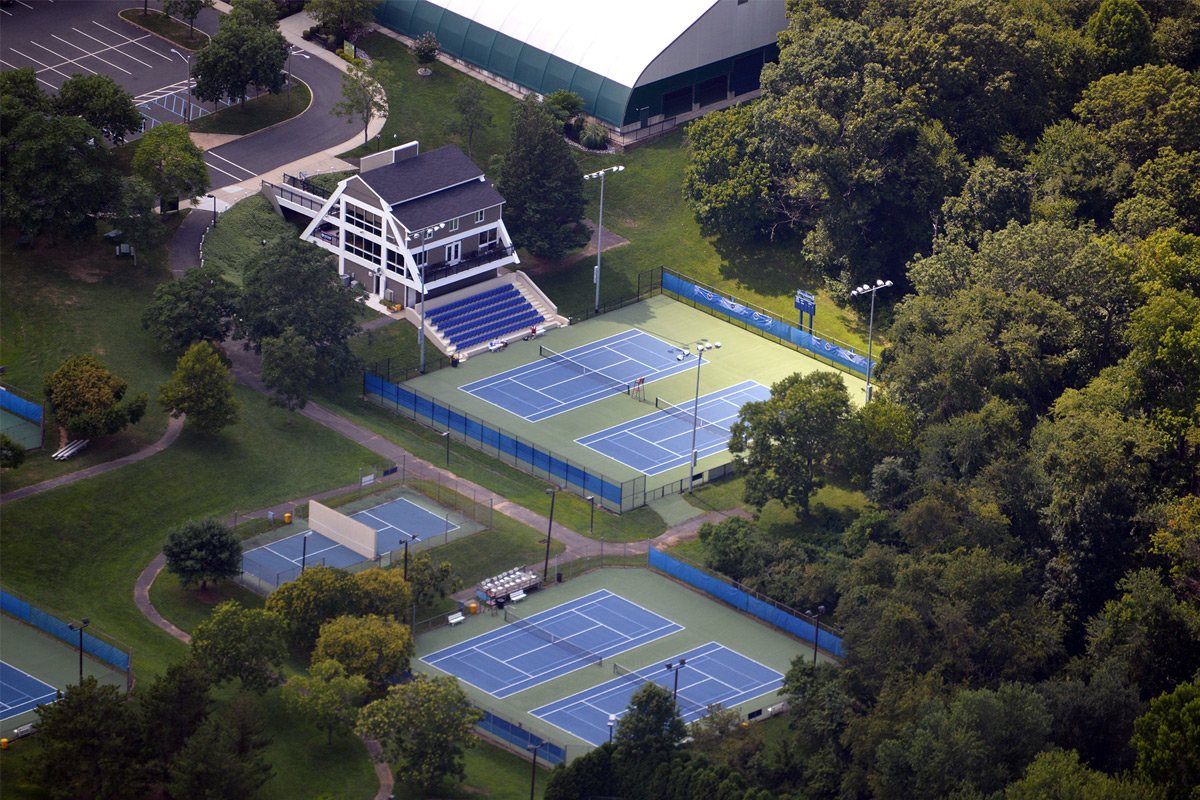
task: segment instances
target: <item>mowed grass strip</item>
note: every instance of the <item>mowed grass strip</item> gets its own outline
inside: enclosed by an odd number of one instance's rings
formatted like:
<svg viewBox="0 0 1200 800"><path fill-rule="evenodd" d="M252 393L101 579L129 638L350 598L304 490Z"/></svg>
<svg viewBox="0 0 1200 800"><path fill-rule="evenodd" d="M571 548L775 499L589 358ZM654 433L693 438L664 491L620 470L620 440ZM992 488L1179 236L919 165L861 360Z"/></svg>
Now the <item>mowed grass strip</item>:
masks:
<svg viewBox="0 0 1200 800"><path fill-rule="evenodd" d="M194 133L245 135L270 127L298 116L306 110L311 101L311 91L302 81L296 80L291 90L290 109L287 88L276 94L266 93L247 98L244 107L239 103L193 120L188 125Z"/></svg>

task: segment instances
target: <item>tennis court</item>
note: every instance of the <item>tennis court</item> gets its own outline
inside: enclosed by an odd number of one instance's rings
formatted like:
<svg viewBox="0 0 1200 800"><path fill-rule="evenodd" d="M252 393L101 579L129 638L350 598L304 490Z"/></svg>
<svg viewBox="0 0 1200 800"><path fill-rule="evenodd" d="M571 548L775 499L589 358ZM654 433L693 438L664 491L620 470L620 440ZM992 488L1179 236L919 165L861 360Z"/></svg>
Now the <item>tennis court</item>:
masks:
<svg viewBox="0 0 1200 800"><path fill-rule="evenodd" d="M603 659L682 630L681 626L607 590L599 590L568 605L560 605L521 620L505 609L510 624L423 657L422 661L498 698L503 698L589 665L603 664Z"/></svg>
<svg viewBox="0 0 1200 800"><path fill-rule="evenodd" d="M243 556L242 570L274 585L277 575L304 565L322 564L333 567L346 568L371 559L359 552L316 531L308 530L246 552ZM406 542L413 542L459 529L458 525L421 507L406 499L400 498L382 505L350 515L349 519L365 524L376 531L375 556L401 547Z"/></svg>
<svg viewBox="0 0 1200 800"><path fill-rule="evenodd" d="M572 410L617 393L628 393L638 379L644 379L644 385L689 369L695 364L680 347L639 330L628 330L558 354L544 346L539 348L541 360L462 386L463 391L526 420L535 422Z"/></svg>
<svg viewBox="0 0 1200 800"><path fill-rule="evenodd" d="M594 745L600 745L608 740L610 715L618 718L626 712L632 696L644 683L653 682L669 691L675 691L677 674L677 699L680 715L687 723L706 715L709 704L721 703L725 708L779 690L782 686L782 674L718 643L711 642L700 647L676 655L635 671L626 670L614 663L614 672L619 676L607 682L533 710L531 714ZM666 669L667 662L679 666L675 669Z"/></svg>
<svg viewBox="0 0 1200 800"><path fill-rule="evenodd" d="M37 705L54 702L57 694L56 688L23 671L0 660L0 722L35 709Z"/></svg>
<svg viewBox="0 0 1200 800"><path fill-rule="evenodd" d="M745 382L700 397L697 414L693 415L694 401L677 406L656 397L657 412L580 438L576 441L592 450L622 463L647 475L656 475L672 468L689 463L694 428L697 459L726 450L730 436L729 428L737 420L740 408L747 402L769 400L771 390L754 381Z"/></svg>

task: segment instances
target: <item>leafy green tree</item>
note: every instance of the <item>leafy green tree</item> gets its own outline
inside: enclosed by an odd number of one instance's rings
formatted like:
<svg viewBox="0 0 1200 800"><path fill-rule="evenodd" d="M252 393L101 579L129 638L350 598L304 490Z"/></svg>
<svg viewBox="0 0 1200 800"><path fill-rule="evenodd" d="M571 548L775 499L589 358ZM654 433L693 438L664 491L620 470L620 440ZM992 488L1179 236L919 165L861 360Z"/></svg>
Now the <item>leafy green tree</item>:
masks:
<svg viewBox="0 0 1200 800"><path fill-rule="evenodd" d="M452 123L451 132L466 137L468 146L468 158L472 156L473 135L489 128L493 120L493 115L485 97L483 84L477 80L467 80L462 83L452 102L459 118Z"/></svg>
<svg viewBox="0 0 1200 800"><path fill-rule="evenodd" d="M137 756L141 745L141 731L133 705L116 686L100 685L94 677L87 675L80 684L68 686L59 701L37 706L38 719L34 724L39 747L31 755L30 772L37 786L44 788L54 798L90 797L99 800L113 800L140 796L145 789L144 766Z"/></svg>
<svg viewBox="0 0 1200 800"><path fill-rule="evenodd" d="M198 624L193 633L191 647L192 655L217 682L239 679L246 690L261 694L279 683L283 662L286 657L286 647L284 642L285 622L279 615L269 610L243 608L237 601L230 600L217 605L210 616Z"/></svg>
<svg viewBox="0 0 1200 800"><path fill-rule="evenodd" d="M379 0L308 0L303 8L325 31L332 35L339 41L346 39L354 40L374 22L374 12L379 4Z"/></svg>
<svg viewBox="0 0 1200 800"><path fill-rule="evenodd" d="M190 520L169 530L163 548L167 570L178 577L182 585L186 588L198 586L204 588L207 582L233 578L240 572L242 549L240 541L232 528L214 517Z"/></svg>
<svg viewBox="0 0 1200 800"><path fill-rule="evenodd" d="M171 16L178 15L189 23L189 37L194 36L194 21L205 8L214 8L214 0L162 0L163 13Z"/></svg>
<svg viewBox="0 0 1200 800"><path fill-rule="evenodd" d="M31 66L18 69L8 70L0 73L0 140L7 139L8 135L22 119L32 114L44 116L50 113L52 106L50 98L44 93L38 84L36 72Z"/></svg>
<svg viewBox="0 0 1200 800"><path fill-rule="evenodd" d="M264 26L241 18L230 18L222 23L210 43L193 57L192 74L194 79L193 94L200 99L214 103L224 98L232 102L239 102L243 111L251 84L258 90L278 94L284 87L284 70L288 56L288 43L277 28Z"/></svg>
<svg viewBox="0 0 1200 800"><path fill-rule="evenodd" d="M306 406L314 384L318 376L318 360L316 348L289 326L279 336L265 339L262 343L262 364L259 376L265 387L271 392L269 403L287 410L289 423L293 411Z"/></svg>
<svg viewBox="0 0 1200 800"><path fill-rule="evenodd" d="M1200 497L1189 495L1178 500L1165 510L1165 519L1159 530L1152 535L1152 552L1165 558L1170 563L1170 573L1181 595L1188 597L1194 602L1200 601Z"/></svg>
<svg viewBox="0 0 1200 800"><path fill-rule="evenodd" d="M992 157L984 157L976 161L960 194L945 201L942 206L947 236L975 245L981 241L984 233L1002 229L1010 223L1027 224L1030 220L1031 195L1028 179L1023 173L998 166Z"/></svg>
<svg viewBox="0 0 1200 800"><path fill-rule="evenodd" d="M138 141L132 161L133 173L148 182L164 203L167 199L176 197L193 201L210 187L210 179L202 152L191 140L187 126L164 122L143 135Z"/></svg>
<svg viewBox="0 0 1200 800"><path fill-rule="evenodd" d="M61 116L79 116L116 144L123 144L127 135L142 131L143 115L138 110L133 96L127 92L111 77L99 74L85 76L81 73L73 73L71 77L63 83L52 102L54 113Z"/></svg>
<svg viewBox="0 0 1200 800"><path fill-rule="evenodd" d="M432 677L418 673L413 681L392 686L385 697L368 704L359 714L356 731L358 735L377 740L383 749L380 758L401 766L400 772L410 784L431 792L448 778L462 780L465 775L463 761L465 750L474 746L476 741L471 732L474 723L483 718L482 712L475 708L453 677Z"/></svg>
<svg viewBox="0 0 1200 800"><path fill-rule="evenodd" d="M1153 30L1149 17L1136 0L1105 0L1089 19L1087 25L1087 37L1095 43L1102 73L1120 73L1157 59L1158 55L1154 41Z"/></svg>
<svg viewBox="0 0 1200 800"><path fill-rule="evenodd" d="M705 549L705 566L737 581L743 580L747 572L745 562L748 554L753 545L750 538L756 531L753 521L733 515L717 523L703 522L698 532L698 537Z"/></svg>
<svg viewBox="0 0 1200 800"><path fill-rule="evenodd" d="M442 599L461 588L461 581L455 574L452 564L448 561L435 564L428 551L410 555L409 574L409 584L412 595L412 603L418 606L424 606L437 599Z"/></svg>
<svg viewBox="0 0 1200 800"><path fill-rule="evenodd" d="M1170 147L1181 153L1195 149L1194 143L1200 140L1200 88L1188 73L1176 67L1145 65L1121 74L1104 76L1090 85L1074 108L1074 113L1082 123L1095 129L1104 143L1121 155L1135 168L1154 157L1162 147Z"/></svg>
<svg viewBox="0 0 1200 800"><path fill-rule="evenodd" d="M1072 677L1045 681L1036 687L1053 719L1050 741L1063 750L1074 751L1088 767L1112 774L1128 770L1133 766L1134 754L1130 744L1135 719L1145 711L1136 685L1130 685L1124 666L1110 661L1095 667L1087 679Z"/></svg>
<svg viewBox="0 0 1200 800"><path fill-rule="evenodd" d="M1179 221L1176 227L1189 233L1200 233L1200 190L1193 176L1200 173L1200 143L1196 149L1189 152L1180 153L1169 147L1161 148L1154 159L1148 161L1139 168L1133 179L1133 189L1138 195L1159 201L1168 207L1173 218Z"/></svg>
<svg viewBox="0 0 1200 800"><path fill-rule="evenodd" d="M0 468L9 469L15 469L19 468L26 458L26 448L21 444L13 440L6 434L0 433Z"/></svg>
<svg viewBox="0 0 1200 800"><path fill-rule="evenodd" d="M393 619L373 615L363 616L341 616L322 624L313 652L313 661L333 660L341 663L349 674L364 676L373 687L382 687L408 669L415 648L410 627Z"/></svg>
<svg viewBox="0 0 1200 800"><path fill-rule="evenodd" d="M112 374L91 354L68 357L43 383L43 392L56 422L73 436L83 437L112 435L139 421L146 410L147 396L143 393L127 397L128 385L126 381Z"/></svg>
<svg viewBox="0 0 1200 800"><path fill-rule="evenodd" d="M440 45L435 34L431 31L427 31L414 41L411 47L414 56L419 64L428 64L436 62L438 53L440 49Z"/></svg>
<svg viewBox="0 0 1200 800"><path fill-rule="evenodd" d="M277 27L280 10L279 6L272 0L232 0L231 5L230 18L238 23L270 28Z"/></svg>
<svg viewBox="0 0 1200 800"><path fill-rule="evenodd" d="M213 433L238 421L240 406L233 393L233 382L227 365L221 359L210 342L196 342L180 357L172 377L159 388L158 404L175 418L186 415L189 427L201 433Z"/></svg>
<svg viewBox="0 0 1200 800"><path fill-rule="evenodd" d="M1107 800L1165 800L1165 795L1156 787L1124 778L1114 777L1092 769L1081 763L1078 754L1072 750L1041 753L1029 764L1021 778L1009 784L1004 793L1004 800L1044 800L1049 797L1058 800L1090 800L1103 797Z"/></svg>
<svg viewBox="0 0 1200 800"><path fill-rule="evenodd" d="M1106 144L1100 132L1093 127L1082 125L1072 120L1063 120L1046 128L1039 138L1026 166L1026 173L1032 185L1033 197L1031 209L1033 218L1067 223L1091 220L1103 225L1107 223L1119 198L1127 191L1132 171L1119 152Z"/></svg>
<svg viewBox="0 0 1200 800"><path fill-rule="evenodd" d="M872 402L855 409L845 427L843 455L846 468L855 482L864 486L868 484L875 465L886 458L908 458L916 447L917 427L916 417L912 410L884 395L874 398Z"/></svg>
<svg viewBox="0 0 1200 800"><path fill-rule="evenodd" d="M506 197L505 223L515 243L537 256L557 261L569 250L583 246L591 235L580 223L584 215L583 174L568 145L561 135L554 119L531 94L514 106L509 147L503 158L497 189Z"/></svg>
<svg viewBox="0 0 1200 800"><path fill-rule="evenodd" d="M390 113L399 113L399 108L390 108L387 94L378 80L376 73L370 69L350 63L342 78L341 90L343 99L334 105L330 110L331 114L344 119L348 125L359 121L363 126L365 144L369 141L368 128L372 118ZM393 90L393 103L399 98L399 91Z"/></svg>
<svg viewBox="0 0 1200 800"><path fill-rule="evenodd" d="M325 250L294 238L285 238L267 244L262 261L247 274L235 331L259 352L265 340L279 337L290 327L315 349L324 375L336 378L350 374L357 362L346 341L359 331L355 299L361 295L361 289L343 287L339 280L333 256ZM279 303L280 288L288 286L289 302Z"/></svg>
<svg viewBox="0 0 1200 800"><path fill-rule="evenodd" d="M286 622L289 638L294 646L307 652L311 650L318 636L320 627L326 621L343 615L357 613L363 606L360 586L350 574L343 570L322 565L309 565L297 578L282 585L267 597L266 610L276 613Z"/></svg>
<svg viewBox="0 0 1200 800"><path fill-rule="evenodd" d="M152 187L140 177L132 176L122 179L120 191L113 217L114 228L120 231L128 242L134 246L134 265L137 266L137 250L153 247L162 241L166 233L160 216L154 212L157 198Z"/></svg>
<svg viewBox="0 0 1200 800"><path fill-rule="evenodd" d="M314 725L327 731L327 744L331 745L333 733L352 730L360 708L368 697L368 681L364 676L347 674L346 668L335 659L314 661L307 676L297 676L290 679L283 689L284 698L289 706L311 721Z"/></svg>
<svg viewBox="0 0 1200 800"><path fill-rule="evenodd" d="M354 573L353 580L360 593L361 603L356 612L362 615L375 615L404 622L408 619L412 604L412 591L399 568L384 569L374 568Z"/></svg>
<svg viewBox="0 0 1200 800"><path fill-rule="evenodd" d="M582 97L576 93L565 89L560 89L544 97L543 106L558 122L564 126L570 122L582 111L584 104Z"/></svg>
<svg viewBox="0 0 1200 800"><path fill-rule="evenodd" d="M613 740L619 745L642 757L660 755L675 749L687 735L687 729L679 715L671 692L655 683L647 682L633 694L626 712L618 719Z"/></svg>
<svg viewBox="0 0 1200 800"><path fill-rule="evenodd" d="M263 733L264 727L259 710L250 696L243 692L220 714L208 718L188 741L172 762L170 768L171 777L166 786L172 797L185 797L200 800L235 800L250 797L271 777L273 770L263 751L273 741Z"/></svg>
<svg viewBox="0 0 1200 800"><path fill-rule="evenodd" d="M144 313L142 319L143 326L169 350L184 350L199 342L207 341L218 344L227 338L232 327L238 290L215 267L191 267L180 280L165 282L156 287L153 300Z"/></svg>
<svg viewBox="0 0 1200 800"><path fill-rule="evenodd" d="M1195 797L1195 789L1200 783L1200 689L1193 681L1179 684L1172 692L1166 693L1151 701L1149 710L1135 722L1134 746L1138 753L1136 774L1145 781L1163 787L1169 800L1187 800Z"/></svg>
<svg viewBox="0 0 1200 800"><path fill-rule="evenodd" d="M147 763L158 778L166 777L172 758L208 717L213 705L211 694L212 681L201 665L190 657L168 665L166 672L156 678L147 688L138 690L136 708L143 730L149 733L145 740Z"/></svg>
<svg viewBox="0 0 1200 800"><path fill-rule="evenodd" d="M689 159L683 175L683 194L698 222L707 231L741 240L751 239L771 218L769 186L771 177L760 140L755 134L753 112L749 105L741 105L722 111L706 114L688 125L686 131Z"/></svg>
<svg viewBox="0 0 1200 800"><path fill-rule="evenodd" d="M823 371L803 375L797 374L784 379L772 386L770 400L748 403L742 407L737 421L732 425L729 446L736 468L746 476L745 499L761 510L770 499L778 499L787 506L801 509L807 516L809 509L809 498L823 483L827 463L840 447L842 432L850 416L849 396L840 375Z"/></svg>

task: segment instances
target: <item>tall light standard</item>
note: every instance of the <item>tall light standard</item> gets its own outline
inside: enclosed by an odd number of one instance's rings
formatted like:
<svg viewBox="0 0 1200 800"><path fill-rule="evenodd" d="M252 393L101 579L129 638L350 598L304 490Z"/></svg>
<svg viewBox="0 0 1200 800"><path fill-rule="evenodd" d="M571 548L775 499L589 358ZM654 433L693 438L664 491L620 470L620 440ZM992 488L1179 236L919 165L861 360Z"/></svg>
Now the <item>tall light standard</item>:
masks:
<svg viewBox="0 0 1200 800"><path fill-rule="evenodd" d="M615 714L609 714L608 723L607 723L609 731L609 742L611 743L613 739L614 729L617 718Z"/></svg>
<svg viewBox="0 0 1200 800"><path fill-rule="evenodd" d="M544 568L543 581L548 580L548 563L550 551L551 535L554 512L555 500L557 492L561 490L560 487L553 487L545 490L547 494L551 496L551 505L547 532L545 562Z"/></svg>
<svg viewBox="0 0 1200 800"><path fill-rule="evenodd" d="M418 231L410 232L409 238L421 237L421 245L422 262L420 266L421 301L420 328L420 373L425 374L425 307L427 255L426 248L427 240L433 236L436 232L446 227L446 223L442 222L437 225Z"/></svg>
<svg viewBox="0 0 1200 800"><path fill-rule="evenodd" d="M294 53L294 48L289 47L288 68L288 88L286 106L286 111L290 112L291 107L290 103L292 80L292 71L291 60L293 55L299 55L307 60L311 60L310 56L304 53Z"/></svg>
<svg viewBox="0 0 1200 800"><path fill-rule="evenodd" d="M808 612L808 615L813 618L814 630L814 666L816 665L818 653L818 642L820 629L819 622L820 617L826 613L826 606L819 605L815 613L811 611Z"/></svg>
<svg viewBox="0 0 1200 800"><path fill-rule="evenodd" d="M698 424L698 406L700 383L700 368L703 361L703 354L706 349L711 349L715 346L710 343L698 342L697 346L696 385L693 412L693 427L689 460L688 493L692 494L695 469L698 462L698 455L696 449L696 444Z"/></svg>
<svg viewBox="0 0 1200 800"><path fill-rule="evenodd" d="M870 403L872 395L872 387L871 383L873 367L872 361L873 325L873 316L875 301L875 295L878 290L890 287L894 284L891 280L884 281L878 278L874 286L865 284L851 291L849 296L856 297L867 293L871 293L871 304L869 328L867 383L866 390L866 402Z"/></svg>
<svg viewBox="0 0 1200 800"><path fill-rule="evenodd" d="M624 166L618 165L601 170L584 176L584 180L601 179L598 231L597 235L598 241L597 264L595 268L594 281L596 286L595 295L595 309L598 313L599 307L600 283L600 271L603 246L602 238L603 234L603 216L604 182L605 174L609 172L619 172L624 170Z"/></svg>
<svg viewBox="0 0 1200 800"><path fill-rule="evenodd" d="M445 457L447 470L450 465L450 431L449 429L439 434L445 439L446 445L446 452Z"/></svg>
<svg viewBox="0 0 1200 800"><path fill-rule="evenodd" d="M215 195L211 194L206 194L205 196L213 200L213 222L212 224L214 228L217 223L218 218L217 203L217 199Z"/></svg>
<svg viewBox="0 0 1200 800"><path fill-rule="evenodd" d="M686 662L685 658L680 658L675 665L668 661L665 665L666 670L674 672L674 682L672 698L673 702L676 706L676 711L678 712L677 696L678 684L678 678L679 670L685 666Z"/></svg>
<svg viewBox="0 0 1200 800"><path fill-rule="evenodd" d="M527 745L527 750L531 752L533 757L532 765L533 763L531 778L531 790L530 799L535 800L535 794L536 773L537 765L537 752L541 747L545 746L549 743L544 741L536 745Z"/></svg>
<svg viewBox="0 0 1200 800"><path fill-rule="evenodd" d="M590 505L589 538L593 538L594 532L595 496L588 496L584 498ZM603 567L603 538L602 536L600 547L600 566Z"/></svg>
<svg viewBox="0 0 1200 800"><path fill-rule="evenodd" d="M303 535L302 540L302 555L301 572L303 572L305 568L306 564L307 544L307 540L311 534L311 532Z"/></svg>
<svg viewBox="0 0 1200 800"><path fill-rule="evenodd" d="M188 68L187 75L187 94L185 98L185 122L190 122L191 88L191 56L185 56L179 51L174 48L170 50L184 60Z"/></svg>
<svg viewBox="0 0 1200 800"><path fill-rule="evenodd" d="M409 557L408 559L409 545L410 541L416 541L416 536L410 534L411 538L404 540L404 551L403 574L404 579L407 583L408 577L408 569Z"/></svg>
<svg viewBox="0 0 1200 800"><path fill-rule="evenodd" d="M79 635L79 684L82 684L83 674L83 629L87 627L90 623L90 618L82 618L82 624L77 626L73 623L68 624L69 630L78 631Z"/></svg>

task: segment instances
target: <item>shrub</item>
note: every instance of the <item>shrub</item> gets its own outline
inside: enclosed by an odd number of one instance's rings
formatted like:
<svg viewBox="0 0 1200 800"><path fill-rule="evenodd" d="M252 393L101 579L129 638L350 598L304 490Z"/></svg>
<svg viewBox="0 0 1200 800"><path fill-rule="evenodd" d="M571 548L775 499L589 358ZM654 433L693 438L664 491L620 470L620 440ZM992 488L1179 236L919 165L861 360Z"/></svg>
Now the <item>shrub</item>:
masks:
<svg viewBox="0 0 1200 800"><path fill-rule="evenodd" d="M427 64L435 62L441 45L432 31L428 31L414 42L411 49L419 64Z"/></svg>
<svg viewBox="0 0 1200 800"><path fill-rule="evenodd" d="M580 137L580 143L584 146L590 149L606 149L608 142L608 130L598 123L594 122L587 122Z"/></svg>

